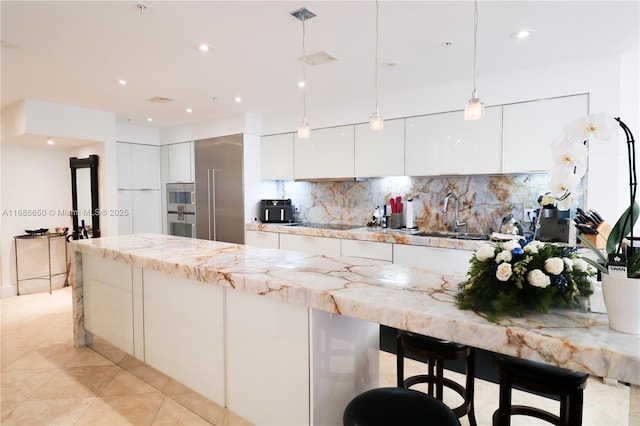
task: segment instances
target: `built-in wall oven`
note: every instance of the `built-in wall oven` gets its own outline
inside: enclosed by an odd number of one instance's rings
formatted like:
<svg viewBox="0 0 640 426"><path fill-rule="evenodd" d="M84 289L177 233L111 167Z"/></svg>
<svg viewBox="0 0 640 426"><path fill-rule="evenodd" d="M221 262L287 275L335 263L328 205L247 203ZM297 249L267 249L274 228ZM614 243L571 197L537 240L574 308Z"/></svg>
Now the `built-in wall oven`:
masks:
<svg viewBox="0 0 640 426"><path fill-rule="evenodd" d="M168 233L172 235L195 238L195 189L193 183L167 183L167 215Z"/></svg>

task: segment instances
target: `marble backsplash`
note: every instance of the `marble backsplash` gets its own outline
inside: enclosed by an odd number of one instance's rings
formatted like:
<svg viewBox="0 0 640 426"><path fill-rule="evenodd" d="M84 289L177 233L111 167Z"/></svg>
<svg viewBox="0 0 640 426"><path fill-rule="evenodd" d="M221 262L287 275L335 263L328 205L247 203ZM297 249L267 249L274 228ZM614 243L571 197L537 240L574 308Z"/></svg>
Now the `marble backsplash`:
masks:
<svg viewBox="0 0 640 426"><path fill-rule="evenodd" d="M498 230L503 217L512 213L518 221L523 222L524 209L537 208L537 196L546 192L549 178L547 174L520 174L516 175L485 175L438 177L401 177L375 178L353 182L306 182L278 181L278 195L283 198L290 198L297 209L296 220L317 223L335 223L365 226L371 220L375 208L389 202L391 197L401 196L406 206L406 198L414 198L414 224L423 230L452 230L454 222L454 204L451 198L447 213L442 212L444 199L447 193L452 192L459 197L459 220L467 222L467 232L489 232Z"/></svg>

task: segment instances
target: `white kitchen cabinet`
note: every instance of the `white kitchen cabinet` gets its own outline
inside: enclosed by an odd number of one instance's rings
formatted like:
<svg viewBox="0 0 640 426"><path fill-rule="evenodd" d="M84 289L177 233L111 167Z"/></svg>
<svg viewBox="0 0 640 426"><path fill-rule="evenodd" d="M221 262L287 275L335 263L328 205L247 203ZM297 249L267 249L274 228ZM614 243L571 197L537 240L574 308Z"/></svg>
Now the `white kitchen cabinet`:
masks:
<svg viewBox="0 0 640 426"><path fill-rule="evenodd" d="M183 142L185 143L180 143L168 145L167 150L167 165L168 169L167 182L194 182L194 175L193 171L194 167L194 142Z"/></svg>
<svg viewBox="0 0 640 426"><path fill-rule="evenodd" d="M313 130L309 139L300 139L295 134L294 147L294 179L316 179L351 178L355 177L354 162L354 125L336 127Z"/></svg>
<svg viewBox="0 0 640 426"><path fill-rule="evenodd" d="M273 135L261 137L261 178L264 180L294 180L294 134L292 133Z"/></svg>
<svg viewBox="0 0 640 426"><path fill-rule="evenodd" d="M463 111L458 111L406 118L406 175L411 176L449 175L466 174L492 174L501 172L502 158L502 106L487 107L483 120L471 121L464 120Z"/></svg>
<svg viewBox="0 0 640 426"><path fill-rule="evenodd" d="M134 338L132 282L132 266L123 263L105 259L98 256L82 254L82 268L84 315L84 328L89 331L129 354L134 356Z"/></svg>
<svg viewBox="0 0 640 426"><path fill-rule="evenodd" d="M245 231L245 245L250 245L259 247L264 248L268 248L279 249L279 233L260 231Z"/></svg>
<svg viewBox="0 0 640 426"><path fill-rule="evenodd" d="M566 125L578 118L588 114L589 103L588 94L578 95L511 104L503 106L504 116L504 158L503 173L519 173L548 171L553 168L551 145L556 139L562 136Z"/></svg>
<svg viewBox="0 0 640 426"><path fill-rule="evenodd" d="M342 256L346 256L357 257L380 260L392 262L393 258L393 245L389 243L369 241L343 239L341 242Z"/></svg>
<svg viewBox="0 0 640 426"><path fill-rule="evenodd" d="M375 131L371 130L368 123L356 124L355 129L355 177L372 177L405 176L405 119L397 119L384 121L384 131Z"/></svg>
<svg viewBox="0 0 640 426"><path fill-rule="evenodd" d="M431 270L442 273L453 273L466 274L469 267L469 261L474 252L466 250L440 248L436 247L419 246L399 244L394 244L393 263L408 266L418 267Z"/></svg>
<svg viewBox="0 0 640 426"><path fill-rule="evenodd" d="M146 363L220 405L224 405L225 370L224 355L224 289L218 286L174 276L144 268L144 342Z"/></svg>
<svg viewBox="0 0 640 426"><path fill-rule="evenodd" d="M117 142L117 174L118 189L160 189L160 147L157 146Z"/></svg>
<svg viewBox="0 0 640 426"><path fill-rule="evenodd" d="M118 209L119 213L128 213L118 216L119 231L119 235L125 235L135 233L162 233L162 225L161 194L159 190L118 190Z"/></svg>
<svg viewBox="0 0 640 426"><path fill-rule="evenodd" d="M279 249L286 250L298 251L312 254L329 256L334 257L339 257L341 254L341 240L337 238L318 237L314 236L287 234L280 234L280 242Z"/></svg>
<svg viewBox="0 0 640 426"><path fill-rule="evenodd" d="M308 308L267 297L255 295L236 290L228 289L226 294L227 354L227 386L228 410L239 413L245 418L256 425L309 425L310 398L309 349L309 317Z"/></svg>

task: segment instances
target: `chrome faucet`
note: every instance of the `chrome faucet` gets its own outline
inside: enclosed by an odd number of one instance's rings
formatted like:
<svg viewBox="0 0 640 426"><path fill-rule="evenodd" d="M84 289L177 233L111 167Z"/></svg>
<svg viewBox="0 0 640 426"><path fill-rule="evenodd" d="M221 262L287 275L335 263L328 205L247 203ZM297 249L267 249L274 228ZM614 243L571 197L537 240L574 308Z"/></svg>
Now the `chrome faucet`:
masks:
<svg viewBox="0 0 640 426"><path fill-rule="evenodd" d="M454 207L454 219L455 223L454 228L454 232L459 232L459 227L466 227L466 223L459 220L459 201L457 196L453 192L449 192L445 197L442 212L445 213L447 212L448 203L450 198L453 197L455 202Z"/></svg>

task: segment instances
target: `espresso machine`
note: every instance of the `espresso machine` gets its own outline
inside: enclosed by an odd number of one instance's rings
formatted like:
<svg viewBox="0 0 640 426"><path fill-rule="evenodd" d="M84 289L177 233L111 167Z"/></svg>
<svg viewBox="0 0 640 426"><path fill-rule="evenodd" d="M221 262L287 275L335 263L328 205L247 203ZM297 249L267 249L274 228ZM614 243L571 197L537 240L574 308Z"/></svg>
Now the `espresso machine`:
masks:
<svg viewBox="0 0 640 426"><path fill-rule="evenodd" d="M570 210L565 211L561 211L556 208L540 208L538 214L537 239L544 242L560 242L574 244L576 241L576 233L573 224Z"/></svg>

